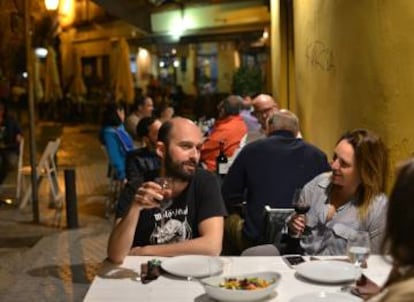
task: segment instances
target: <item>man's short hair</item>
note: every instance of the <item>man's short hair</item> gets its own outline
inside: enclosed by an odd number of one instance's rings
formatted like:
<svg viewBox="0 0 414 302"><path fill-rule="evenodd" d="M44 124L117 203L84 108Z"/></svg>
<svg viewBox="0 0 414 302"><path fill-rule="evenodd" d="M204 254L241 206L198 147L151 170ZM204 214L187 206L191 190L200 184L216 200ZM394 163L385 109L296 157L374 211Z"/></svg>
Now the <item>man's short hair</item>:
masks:
<svg viewBox="0 0 414 302"><path fill-rule="evenodd" d="M286 130L291 132L296 136L299 131L299 120L297 116L292 112L288 110L284 109L282 109L273 113L272 113L268 120L270 132L276 131L279 130Z"/></svg>
<svg viewBox="0 0 414 302"><path fill-rule="evenodd" d="M145 117L141 119L140 119L136 127L136 133L138 138L148 137L149 131L150 126L158 119L155 117Z"/></svg>
<svg viewBox="0 0 414 302"><path fill-rule="evenodd" d="M239 114L241 109L242 109L243 101L242 97L241 97L237 95L231 95L222 101L222 107L224 110L226 116L234 115L238 115Z"/></svg>

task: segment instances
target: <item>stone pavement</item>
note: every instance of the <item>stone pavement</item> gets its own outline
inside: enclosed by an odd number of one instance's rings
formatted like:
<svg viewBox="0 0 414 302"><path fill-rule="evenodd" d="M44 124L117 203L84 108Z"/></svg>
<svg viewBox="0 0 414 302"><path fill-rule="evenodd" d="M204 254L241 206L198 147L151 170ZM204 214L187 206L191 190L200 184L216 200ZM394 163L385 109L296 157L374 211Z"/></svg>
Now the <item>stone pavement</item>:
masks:
<svg viewBox="0 0 414 302"><path fill-rule="evenodd" d="M57 227L52 225L55 210L48 208L48 184L46 180L41 183L39 191L40 224L33 224L32 205L28 204L22 211L15 206L0 206L0 301L82 301L102 261L106 256L106 246L111 226L111 222L104 218L105 202L108 191L108 180L106 176L107 163L98 141L98 127L94 125L63 126L59 124L49 123L42 123L36 126L37 135L38 153L42 152L47 140L58 136L62 137L62 143L57 155L57 159L59 167L59 183L64 191L63 170L68 167L74 168L76 173L76 181L79 228L73 229L66 228L66 217L63 210L61 225ZM25 149L25 163L28 164L28 153Z"/></svg>

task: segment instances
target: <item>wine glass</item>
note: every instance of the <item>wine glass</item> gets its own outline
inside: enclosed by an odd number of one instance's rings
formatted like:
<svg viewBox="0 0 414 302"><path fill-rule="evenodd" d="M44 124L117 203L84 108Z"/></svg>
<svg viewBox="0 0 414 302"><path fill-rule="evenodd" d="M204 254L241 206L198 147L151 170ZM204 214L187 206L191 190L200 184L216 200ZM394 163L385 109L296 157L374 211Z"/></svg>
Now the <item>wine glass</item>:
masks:
<svg viewBox="0 0 414 302"><path fill-rule="evenodd" d="M370 242L369 233L365 231L358 231L348 237L347 245L347 249L349 260L354 264L357 269L357 273L356 280L360 279L361 273L361 267L365 265L370 253Z"/></svg>
<svg viewBox="0 0 414 302"><path fill-rule="evenodd" d="M163 195L163 199L160 202L160 212L162 219L162 225L163 223L165 210L171 206L173 202L172 196L173 186L173 179L170 177L159 177L155 179L155 182L159 184L161 187L161 192L159 192Z"/></svg>
<svg viewBox="0 0 414 302"><path fill-rule="evenodd" d="M159 201L160 203L160 209L163 210L167 209L172 203L172 187L173 179L170 177L159 177L153 180L161 186L161 192L159 192L163 195L163 199Z"/></svg>
<svg viewBox="0 0 414 302"><path fill-rule="evenodd" d="M310 208L310 204L308 200L304 198L301 198L301 194L302 190L303 189L300 188L296 189L293 195L292 202L292 206L295 210L295 212L299 215L304 215L308 212ZM302 233L301 232L292 237L300 238L302 235Z"/></svg>

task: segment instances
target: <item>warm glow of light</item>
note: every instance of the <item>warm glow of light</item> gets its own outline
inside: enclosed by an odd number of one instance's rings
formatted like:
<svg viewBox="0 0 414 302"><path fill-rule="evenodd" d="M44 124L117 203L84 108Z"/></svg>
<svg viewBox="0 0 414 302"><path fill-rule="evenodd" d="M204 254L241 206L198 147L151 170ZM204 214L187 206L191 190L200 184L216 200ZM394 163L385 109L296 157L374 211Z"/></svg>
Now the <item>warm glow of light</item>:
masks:
<svg viewBox="0 0 414 302"><path fill-rule="evenodd" d="M66 27L70 25L74 22L75 18L75 0L61 0L60 3L61 1L59 8L59 20L60 24L62 27Z"/></svg>
<svg viewBox="0 0 414 302"><path fill-rule="evenodd" d="M40 47L35 49L35 55L39 58L46 58L48 53L48 50L45 48Z"/></svg>
<svg viewBox="0 0 414 302"><path fill-rule="evenodd" d="M180 63L178 59L175 59L173 62L173 66L176 68L178 68L180 65Z"/></svg>
<svg viewBox="0 0 414 302"><path fill-rule="evenodd" d="M149 51L147 49L143 48L139 48L138 54L138 58L141 59L145 60L146 59L149 57Z"/></svg>
<svg viewBox="0 0 414 302"><path fill-rule="evenodd" d="M238 69L240 66L240 55L238 51L234 51L234 64L236 69Z"/></svg>
<svg viewBox="0 0 414 302"><path fill-rule="evenodd" d="M182 35L189 27L189 22L187 18L183 16L181 16L173 21L173 28L170 32L171 36L176 39L179 39Z"/></svg>
<svg viewBox="0 0 414 302"><path fill-rule="evenodd" d="M54 11L52 10L57 10L59 6L59 0L45 0L45 5L47 10Z"/></svg>
<svg viewBox="0 0 414 302"><path fill-rule="evenodd" d="M264 38L262 39L266 39L264 40L268 39L269 35L267 28L266 28L263 33L262 37Z"/></svg>

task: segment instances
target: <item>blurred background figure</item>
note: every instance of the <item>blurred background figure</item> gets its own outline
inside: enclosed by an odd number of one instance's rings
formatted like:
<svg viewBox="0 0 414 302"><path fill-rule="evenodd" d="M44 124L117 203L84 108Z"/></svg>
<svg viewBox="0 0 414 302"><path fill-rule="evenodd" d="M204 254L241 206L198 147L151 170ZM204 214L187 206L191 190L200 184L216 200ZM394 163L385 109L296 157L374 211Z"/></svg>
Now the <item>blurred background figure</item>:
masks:
<svg viewBox="0 0 414 302"><path fill-rule="evenodd" d="M219 103L218 108L218 119L215 123L210 133L203 144L201 152L201 160L205 165L209 171L216 171L216 159L220 151L220 142L224 142L224 152L227 157L231 157L240 146L240 143L245 135L247 135L247 127L244 121L240 115L240 112L242 104L242 100L241 96L231 95Z"/></svg>
<svg viewBox="0 0 414 302"><path fill-rule="evenodd" d="M138 123L140 119L144 117L148 117L152 116L154 108L153 101L150 97L138 97L140 98L136 98L131 114L129 114L125 122L125 125L126 129L130 135L133 139L136 139L136 128Z"/></svg>
<svg viewBox="0 0 414 302"><path fill-rule="evenodd" d="M274 99L273 98L273 97L267 94L260 94L253 99L253 103L252 104L254 109L253 113L254 115L257 119L261 126L262 130L262 132L266 135L268 131L267 130L267 121L269 117L273 112L278 111L278 105Z"/></svg>
<svg viewBox="0 0 414 302"><path fill-rule="evenodd" d="M171 119L174 115L175 111L173 107L170 104L166 103L161 106L158 114L158 118L161 122L162 123L166 121Z"/></svg>
<svg viewBox="0 0 414 302"><path fill-rule="evenodd" d="M414 229L414 204L413 200L414 192L414 161L412 158L401 167L398 174L390 197L386 223L384 240L383 245L383 253L392 255L393 268L381 294L368 301L391 302L393 301L404 302L414 301L414 238L409 232Z"/></svg>
<svg viewBox="0 0 414 302"><path fill-rule="evenodd" d="M253 105L253 100L251 95L245 95L243 98L242 105L242 109L240 112L241 117L242 117L246 124L249 132L253 132L260 131L261 127L260 123L259 123L257 118L253 115L254 110Z"/></svg>
<svg viewBox="0 0 414 302"><path fill-rule="evenodd" d="M126 179L125 165L127 152L128 152L134 149L133 141L131 137L125 129L123 124L125 117L124 107L121 104L109 103L103 112L102 125L100 135L101 143L104 145L108 155L110 163L115 170L116 178L118 180L125 181Z"/></svg>
<svg viewBox="0 0 414 302"><path fill-rule="evenodd" d="M156 146L158 138L158 131L162 124L159 120L154 117L144 117L139 122L137 126L137 133L138 137L143 143L144 147L135 149L129 152L128 152L126 160L126 176L128 181L122 191L119 197L117 207L117 216L122 216L129 208L140 185L145 181L152 181L160 175L161 164L161 160L156 151Z"/></svg>
<svg viewBox="0 0 414 302"><path fill-rule="evenodd" d="M22 137L22 132L20 127L16 120L8 114L8 108L6 103L4 100L0 100L0 183L2 183L6 177L9 172L13 169L17 167L17 164L19 152L19 144Z"/></svg>
<svg viewBox="0 0 414 302"><path fill-rule="evenodd" d="M223 250L228 254L239 255L244 249L265 243L265 227L264 218L265 206L268 205L273 208L292 208L291 203L295 190L302 187L316 176L330 169L326 156L323 152L316 147L297 137L299 129L299 120L295 114L289 111L276 111L269 116L269 130L268 137L250 143L243 148L236 158L223 183L222 192L229 214L225 221L225 237ZM245 202L244 218L235 211L242 202Z"/></svg>

